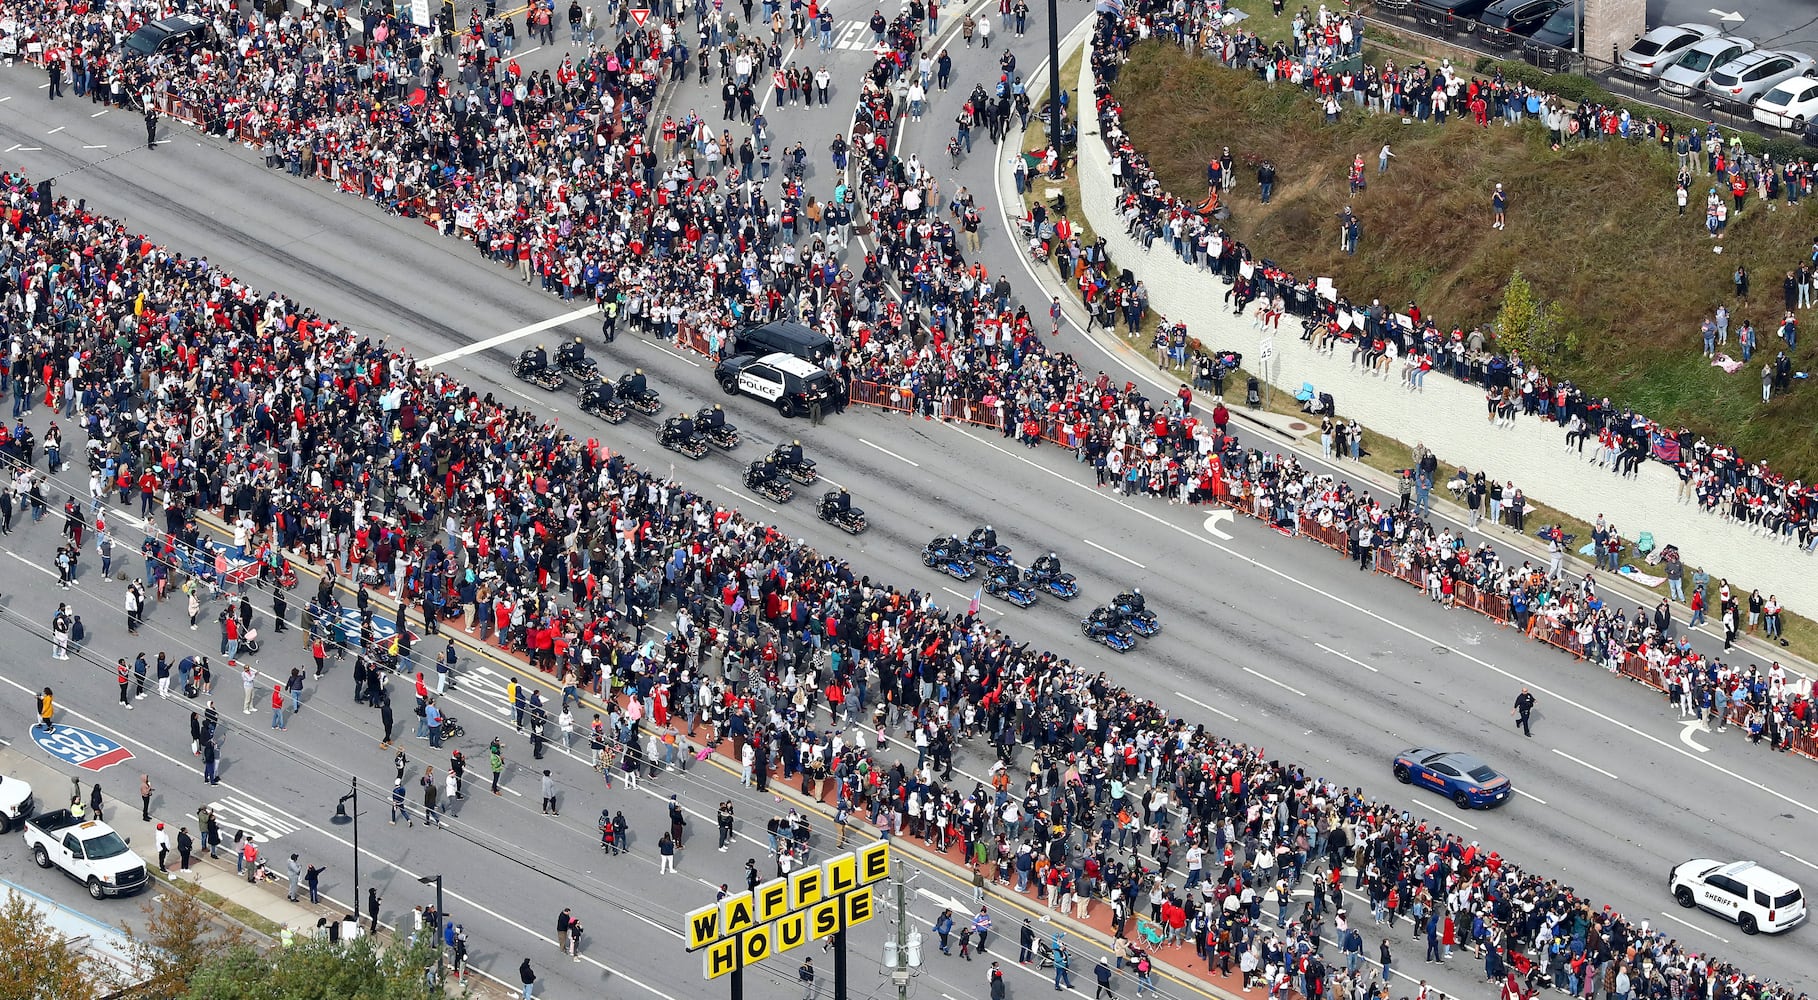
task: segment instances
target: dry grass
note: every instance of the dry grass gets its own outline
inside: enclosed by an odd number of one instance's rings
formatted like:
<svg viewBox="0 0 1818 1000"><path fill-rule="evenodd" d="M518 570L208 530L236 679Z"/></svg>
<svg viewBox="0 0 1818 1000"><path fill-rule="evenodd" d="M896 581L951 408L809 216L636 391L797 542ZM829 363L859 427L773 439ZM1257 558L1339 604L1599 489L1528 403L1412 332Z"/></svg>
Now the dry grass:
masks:
<svg viewBox="0 0 1818 1000"><path fill-rule="evenodd" d="M1770 210L1753 199L1731 223L1721 256L1703 231L1700 184L1684 219L1675 214L1673 157L1645 143L1582 143L1551 151L1544 129L1422 124L1348 110L1339 124L1327 127L1312 101L1291 85L1273 86L1158 43L1137 49L1117 85L1129 130L1169 189L1196 200L1204 195L1204 163L1228 144L1239 159L1239 183L1230 200L1235 234L1295 273L1329 275L1355 298L1401 306L1412 300L1450 326L1490 323L1508 274L1519 266L1545 298L1559 300L1580 339L1580 351L1545 366L1594 393L1729 444L1808 480L1818 474L1818 405L1810 391L1797 391L1762 405L1756 368L1729 377L1702 360L1697 325L1720 301L1756 325L1760 345L1771 355L1781 311L1781 277L1803 257L1818 227L1814 202ZM1349 204L1362 220L1360 253L1349 257L1338 251L1335 215ZM1280 175L1271 205L1259 204L1252 165L1267 155ZM1502 233L1488 228L1491 190L1500 181L1510 193L1510 227ZM1730 274L1741 261L1754 277L1754 294L1746 305L1733 301ZM1369 188L1353 196L1345 183L1349 163L1359 153L1365 158ZM1386 176L1376 174L1376 153L1386 141L1397 153ZM1812 367L1815 347L1802 343L1793 367Z"/></svg>

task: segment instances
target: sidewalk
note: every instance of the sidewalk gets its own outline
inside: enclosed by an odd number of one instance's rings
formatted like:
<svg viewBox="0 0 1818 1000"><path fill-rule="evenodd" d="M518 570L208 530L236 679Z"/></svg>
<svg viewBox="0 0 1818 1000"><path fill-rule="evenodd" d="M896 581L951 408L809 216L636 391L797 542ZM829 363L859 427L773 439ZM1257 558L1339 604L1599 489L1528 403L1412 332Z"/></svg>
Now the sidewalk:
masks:
<svg viewBox="0 0 1818 1000"><path fill-rule="evenodd" d="M1306 447L1307 434L1317 431L1317 423L1243 406L1241 386L1225 401L1234 424L1242 422L1261 434L1271 447L1293 451L1304 466L1328 469L1366 484L1374 493L1395 497L1398 483L1387 474L1361 463L1335 464L1322 459L1316 446ZM1114 332L1088 328L1088 316L1075 291L1067 287L1050 265L1029 265L1045 296L1059 296L1069 321L1098 349L1126 368L1134 378L1170 396L1183 380L1179 374L1159 367L1150 355ZM1664 588L1650 590L1618 574L1598 570L1590 561L1570 551L1563 569L1575 578L1594 573L1602 594L1650 608L1664 596ZM1778 660L1797 678L1809 683L1818 676L1818 664L1794 655L1768 641L1739 631L1735 646L1744 655L1763 665ZM1551 557L1537 538L1506 530L1475 533L1493 544L1507 563L1526 559L1544 567ZM1006 232L1014 243L1017 238L1014 220L1022 215L1008 158L998 158L996 192ZM1469 511L1437 488L1431 495L1432 512L1462 530L1469 522ZM1081 160L1102 155L1095 119L1080 123ZM1154 255L1138 251L1113 255L1113 261L1145 279ZM1091 171L1081 171L1082 202L1090 204L1096 197L1108 204L1111 196L1095 185L1092 192L1085 191ZM1682 518L1699 518L1697 528L1709 531L1715 519L1683 507L1676 510ZM1718 623L1708 620L1697 632L1720 644L1724 635ZM1092 92L1089 61L1081 60L1079 94ZM1202 397L1193 404L1201 419L1209 420L1211 410ZM1275 336L1276 344L1302 347L1296 335ZM1063 59L1084 40L1069 37L1062 44ZM1005 140L1006 148L1021 148L1021 131ZM1672 540L1656 519L1653 532L1658 539ZM1543 464L1559 464L1551 454L1529 458ZM1388 396L1395 391L1386 385L1364 389ZM1655 489L1646 482L1623 484L1631 489ZM1689 615L1682 605L1675 605L1675 614ZM1776 549L1777 554L1790 558L1792 550ZM1536 493L1537 498L1552 504L1552 498ZM1398 433L1372 428L1393 438ZM1517 448L1512 439L1504 445Z"/></svg>

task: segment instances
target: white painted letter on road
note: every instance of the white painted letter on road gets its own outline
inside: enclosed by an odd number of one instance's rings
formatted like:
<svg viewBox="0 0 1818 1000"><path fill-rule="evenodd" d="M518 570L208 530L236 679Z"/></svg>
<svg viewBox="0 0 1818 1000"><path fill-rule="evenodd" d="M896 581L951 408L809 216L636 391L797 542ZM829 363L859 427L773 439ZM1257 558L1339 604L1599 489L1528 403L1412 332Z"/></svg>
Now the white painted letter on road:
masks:
<svg viewBox="0 0 1818 1000"><path fill-rule="evenodd" d="M1204 530L1222 540L1232 540L1233 536L1221 529L1218 525L1231 523L1235 518L1235 513L1228 509L1220 509L1209 512L1204 523Z"/></svg>

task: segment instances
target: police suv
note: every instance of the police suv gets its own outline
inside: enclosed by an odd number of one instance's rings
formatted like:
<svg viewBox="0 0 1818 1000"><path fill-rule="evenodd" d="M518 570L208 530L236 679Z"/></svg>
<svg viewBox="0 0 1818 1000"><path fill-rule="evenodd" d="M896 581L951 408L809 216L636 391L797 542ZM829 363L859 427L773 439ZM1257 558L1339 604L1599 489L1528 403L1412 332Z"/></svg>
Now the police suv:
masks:
<svg viewBox="0 0 1818 1000"><path fill-rule="evenodd" d="M1792 927L1806 919L1806 909L1802 891L1797 884L1750 861L1723 862L1707 859L1688 860L1673 868L1669 876L1669 888L1677 902L1684 908L1699 907L1718 914L1738 924L1745 934L1776 933Z"/></svg>
<svg viewBox="0 0 1818 1000"><path fill-rule="evenodd" d="M833 400L835 385L833 377L819 366L787 353L776 352L765 355L740 354L719 362L714 375L727 395L745 394L775 405L781 415L787 418L808 412L813 401L828 406Z"/></svg>

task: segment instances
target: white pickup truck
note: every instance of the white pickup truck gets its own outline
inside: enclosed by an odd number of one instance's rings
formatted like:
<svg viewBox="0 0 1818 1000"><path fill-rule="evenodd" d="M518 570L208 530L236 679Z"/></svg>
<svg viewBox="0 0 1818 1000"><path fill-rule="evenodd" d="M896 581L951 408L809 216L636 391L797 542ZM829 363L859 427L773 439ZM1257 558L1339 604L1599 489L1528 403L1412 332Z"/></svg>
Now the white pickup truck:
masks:
<svg viewBox="0 0 1818 1000"><path fill-rule="evenodd" d="M32 814L35 805L32 788L27 782L0 774L0 834L5 834L13 830Z"/></svg>
<svg viewBox="0 0 1818 1000"><path fill-rule="evenodd" d="M145 864L112 828L99 820L82 821L65 809L26 819L23 835L39 868L57 867L85 886L93 899L129 895L147 887L148 874Z"/></svg>

